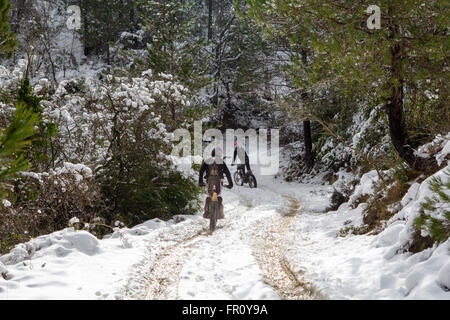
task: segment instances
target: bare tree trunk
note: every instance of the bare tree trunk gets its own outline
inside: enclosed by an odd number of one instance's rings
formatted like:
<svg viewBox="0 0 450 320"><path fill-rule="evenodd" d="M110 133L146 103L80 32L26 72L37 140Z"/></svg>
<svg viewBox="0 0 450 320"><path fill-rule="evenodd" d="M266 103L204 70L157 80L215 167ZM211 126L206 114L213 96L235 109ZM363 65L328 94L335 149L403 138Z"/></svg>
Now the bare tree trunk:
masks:
<svg viewBox="0 0 450 320"><path fill-rule="evenodd" d="M417 156L410 143L410 139L405 125L403 113L404 85L404 80L402 74L403 55L404 48L401 42L396 42L390 46L391 62L391 73L390 77L391 93L390 97L386 105L390 133L392 143L396 151L403 160L413 169L422 172L436 172L439 168L435 157L424 158ZM390 26L392 38L395 39L398 34L398 28L395 24ZM390 13L392 8L391 6Z"/></svg>
<svg viewBox="0 0 450 320"><path fill-rule="evenodd" d="M309 120L304 120L303 123L304 132L305 154L305 160L308 172L309 171L314 167L315 157L315 156L312 151L313 146L312 144L311 121ZM307 56L308 58L308 53L306 49L302 46L300 51L303 64L306 66L308 63ZM308 93L304 92L301 95L302 100L307 100L308 98Z"/></svg>
<svg viewBox="0 0 450 320"><path fill-rule="evenodd" d="M106 46L107 62L108 66L112 65L111 64L110 48L109 41Z"/></svg>
<svg viewBox="0 0 450 320"><path fill-rule="evenodd" d="M219 102L219 90L221 75L222 60L221 57L221 43L219 38L219 41L216 47L216 57L217 68L215 78L214 87L213 106L217 106Z"/></svg>
<svg viewBox="0 0 450 320"><path fill-rule="evenodd" d="M209 42L212 38L212 26L213 8L213 0L207 0L208 4L208 40Z"/></svg>
<svg viewBox="0 0 450 320"><path fill-rule="evenodd" d="M306 120L304 122L303 120L304 134L305 152L306 150L305 156L305 160L307 167L308 170L311 170L314 166L314 155L312 150L313 146L312 143L311 128L311 124L310 120Z"/></svg>
<svg viewBox="0 0 450 320"><path fill-rule="evenodd" d="M46 51L49 59L52 72L53 79L55 83L57 83L56 74L56 70L55 63L53 61L51 53L51 48L46 45L45 48Z"/></svg>

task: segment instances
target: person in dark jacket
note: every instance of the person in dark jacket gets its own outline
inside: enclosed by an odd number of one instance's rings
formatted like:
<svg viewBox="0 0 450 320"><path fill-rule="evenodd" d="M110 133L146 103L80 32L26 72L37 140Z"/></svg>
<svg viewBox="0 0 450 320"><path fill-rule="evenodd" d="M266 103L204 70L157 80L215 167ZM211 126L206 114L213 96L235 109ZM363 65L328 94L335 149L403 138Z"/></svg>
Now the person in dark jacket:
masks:
<svg viewBox="0 0 450 320"><path fill-rule="evenodd" d="M245 167L246 168L248 173L252 173L252 171L250 167L249 158L247 153L244 149L243 147L239 146L237 141L235 138L234 149L234 153L233 160L232 164L234 164L237 158L239 159L240 163L237 168L239 169L237 170L242 170L244 174L244 183L246 183L247 175L245 171Z"/></svg>
<svg viewBox="0 0 450 320"><path fill-rule="evenodd" d="M219 219L224 219L223 208L223 200L221 196L220 197L224 174L225 174L227 178L228 182L227 188L232 189L233 185L231 174L227 166L223 160L223 152L220 148L216 148L212 153L212 157L203 162L199 174L199 186L203 187L207 186L208 194L205 205L204 212L204 218L209 218L209 205L211 201L211 198L215 189L218 195L218 199L220 206ZM204 176L206 172L206 185L204 182Z"/></svg>

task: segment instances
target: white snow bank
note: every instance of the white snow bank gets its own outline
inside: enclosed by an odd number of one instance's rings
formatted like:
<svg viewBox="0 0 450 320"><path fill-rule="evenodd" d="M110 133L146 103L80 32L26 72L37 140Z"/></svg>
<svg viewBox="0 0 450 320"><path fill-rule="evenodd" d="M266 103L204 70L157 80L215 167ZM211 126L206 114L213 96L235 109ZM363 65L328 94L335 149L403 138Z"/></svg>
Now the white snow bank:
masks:
<svg viewBox="0 0 450 320"><path fill-rule="evenodd" d="M438 163L439 166L443 163L446 158L450 153L450 137L449 139L445 145L441 152L440 152L436 155L436 159Z"/></svg>
<svg viewBox="0 0 450 320"><path fill-rule="evenodd" d="M4 267L3 263L0 262L0 274L1 276L6 275L7 270L5 266Z"/></svg>
<svg viewBox="0 0 450 320"><path fill-rule="evenodd" d="M0 256L0 261L6 265L13 265L24 261L28 259L34 259L46 256L64 257L71 253L77 252L87 255L94 255L102 252L100 241L93 235L85 231L77 231L73 228L68 228L61 231L55 232L49 235L41 236L28 242L23 244L19 244L12 249L10 253Z"/></svg>
<svg viewBox="0 0 450 320"><path fill-rule="evenodd" d="M437 281L439 285L448 291L450 291L450 261L446 261L448 262L441 268L439 272Z"/></svg>
<svg viewBox="0 0 450 320"><path fill-rule="evenodd" d="M349 203L352 204L359 198L362 196L372 194L374 191L374 183L378 181L379 179L378 175L375 169L362 176L359 185L356 187L354 192L350 198Z"/></svg>
<svg viewBox="0 0 450 320"><path fill-rule="evenodd" d="M17 245L11 252L0 257L0 274L7 274L7 280L0 276L0 299L113 299L122 298L118 292L124 287L135 264L139 262L148 245L148 237L156 234L173 224L155 219L130 229L118 229L112 234L100 240L86 231L77 231L73 228L69 228L47 235L41 236L26 243Z"/></svg>
<svg viewBox="0 0 450 320"><path fill-rule="evenodd" d="M342 228L362 225L362 215L365 204L361 204L355 209L351 209L348 203L344 203L337 211L325 213L315 213L307 212L295 218L286 239L288 248L286 258L298 270L303 270L303 276L314 285L325 296L332 299L450 299L449 281L450 275L450 240L416 254L405 252L404 248L412 239L414 218L419 215L422 202L432 194L428 187L431 177L420 184L413 184L402 200L403 209L389 221L385 230L376 236L350 234L345 237L338 236ZM362 177L360 185L355 188L355 195L370 194L372 182L376 173L370 172ZM434 177L444 177L445 169L435 173ZM303 199L307 204L309 195L304 195Z"/></svg>
<svg viewBox="0 0 450 320"><path fill-rule="evenodd" d="M435 150L441 150L434 155L440 167L448 157L446 156L450 155L450 132L445 136L440 135L442 134L437 135L433 141L422 146L417 150L416 155L424 157L428 157L430 154L434 154Z"/></svg>

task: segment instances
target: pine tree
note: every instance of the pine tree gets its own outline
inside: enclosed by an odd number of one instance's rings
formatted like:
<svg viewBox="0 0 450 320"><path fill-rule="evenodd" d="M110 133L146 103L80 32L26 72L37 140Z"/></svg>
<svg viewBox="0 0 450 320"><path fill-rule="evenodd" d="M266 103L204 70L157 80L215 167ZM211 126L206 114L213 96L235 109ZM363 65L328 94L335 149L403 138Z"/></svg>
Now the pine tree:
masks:
<svg viewBox="0 0 450 320"><path fill-rule="evenodd" d="M39 117L23 103L16 104L15 114L9 127L0 131L0 199L5 197L6 192L8 188L8 181L16 177L17 173L25 170L29 168L29 160L25 157L24 152L30 145L32 142L32 137L35 133L35 125L38 121Z"/></svg>
<svg viewBox="0 0 450 320"><path fill-rule="evenodd" d="M53 155L51 151L51 139L58 131L57 125L42 115L44 110L41 104L42 99L33 95L33 89L28 78L26 78L21 81L21 85L18 91L17 97L17 101L36 116L38 120L36 133L33 138L33 142L28 151L27 149L28 156L26 156L32 160L33 167L42 170L47 170L54 165L52 159Z"/></svg>
<svg viewBox="0 0 450 320"><path fill-rule="evenodd" d="M118 40L122 32L136 30L137 23L135 15L135 1L129 0L81 0L80 5L82 13L82 22L81 37L84 44L86 55L93 53L100 55L105 55L107 64L111 64L110 50L111 44Z"/></svg>
<svg viewBox="0 0 450 320"><path fill-rule="evenodd" d="M398 155L411 167L419 171L437 171L438 165L434 158L424 158L417 155L413 149L425 141L414 141L408 131L405 110L419 110L429 98L429 93L439 89L439 96L420 114L423 129L423 113L444 110L448 97L448 80L443 75L448 68L448 4L444 1L435 0L426 2L415 0L389 1L391 0L378 1L377 5L381 8L381 30L372 30L367 27L367 6L355 1L331 1L315 0L309 1L287 0L247 0L251 8L252 16L266 26L269 32L276 35L289 38L293 46L297 46L311 51L307 65L302 63L300 55L292 69L296 77L296 82L300 89L322 85L328 81L335 80L332 86L339 87L343 93L352 94L356 91L360 97L371 98L372 105L384 104L392 144Z"/></svg>
<svg viewBox="0 0 450 320"><path fill-rule="evenodd" d="M263 37L263 29L254 23L245 12L237 10L233 1L224 1L213 0L205 2L201 21L203 25L203 31L207 31L209 43L207 49L211 54L209 61L209 71L214 80L213 86L208 93L211 98L211 104L217 108L218 112L217 120L224 127L235 127L248 128L255 117L264 117L268 112L269 104L265 98L269 97L273 91L270 82L277 70L276 63L272 63L275 50L274 41L269 41ZM240 0L242 5L245 1Z"/></svg>
<svg viewBox="0 0 450 320"><path fill-rule="evenodd" d="M17 43L15 34L10 32L9 15L9 11L12 5L6 0L0 0L0 57L3 56L10 57L13 53L15 47Z"/></svg>
<svg viewBox="0 0 450 320"><path fill-rule="evenodd" d="M443 173L448 177L445 182L440 178L433 177L430 182L430 189L433 193L433 197L427 197L422 204L422 211L420 216L415 219L415 225L417 229L426 231L431 236L434 241L443 242L447 240L450 236L450 169L448 169Z"/></svg>
<svg viewBox="0 0 450 320"><path fill-rule="evenodd" d="M9 126L4 129L0 129L0 199L5 197L6 192L9 186L8 181L16 176L18 172L25 170L29 167L29 163L23 153L27 147L31 144L31 138L35 132L35 124L38 120L38 116L23 103L17 103L15 114ZM10 3L5 0L0 0L0 56L11 56L16 45L15 35L9 31L9 20L8 13L11 7Z"/></svg>
<svg viewBox="0 0 450 320"><path fill-rule="evenodd" d="M200 36L193 36L193 31L197 18L193 11L193 2L188 0L158 0L148 1L138 0L137 2L140 19L142 20L142 28L145 32L145 36L148 40L147 48L148 58L144 61L139 62L143 69L151 69L155 74L162 73L173 75L182 83L190 89L195 91L205 86L209 81L206 76L207 70L205 63L206 56L204 49L206 42L204 38Z"/></svg>

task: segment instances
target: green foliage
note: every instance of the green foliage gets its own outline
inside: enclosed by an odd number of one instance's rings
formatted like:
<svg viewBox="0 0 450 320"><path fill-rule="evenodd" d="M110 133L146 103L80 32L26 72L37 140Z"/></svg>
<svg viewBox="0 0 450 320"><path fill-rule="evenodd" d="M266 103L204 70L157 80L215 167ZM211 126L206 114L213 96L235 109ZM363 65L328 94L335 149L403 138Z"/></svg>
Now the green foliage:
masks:
<svg viewBox="0 0 450 320"><path fill-rule="evenodd" d="M33 113L40 114L42 113L43 109L40 105L40 103L42 99L38 97L32 95L32 91L33 91L32 87L28 78L26 78L21 80L21 84L17 94L18 101L24 103Z"/></svg>
<svg viewBox="0 0 450 320"><path fill-rule="evenodd" d="M430 189L434 194L431 198L428 196L422 204L422 214L414 220L415 225L417 229L427 232L435 242L441 243L446 241L450 236L450 169L446 169L445 174L448 178L444 181L439 177L433 177L429 183Z"/></svg>
<svg viewBox="0 0 450 320"><path fill-rule="evenodd" d="M129 225L135 225L154 218L170 219L173 215L182 214L195 214L198 209L198 202L197 197L201 190L191 178L185 177L179 172L170 169L170 163L161 159L157 163L147 158L140 157L129 150L121 160L117 159L109 163L98 177L108 210L103 216L110 222L116 220L118 216L122 217L124 222ZM129 164L125 170L121 165L120 160Z"/></svg>
<svg viewBox="0 0 450 320"><path fill-rule="evenodd" d="M354 235L361 235L365 234L369 231L367 227L367 226L362 225L364 226L355 226L345 227L339 230L339 232L336 237L342 237L344 238L351 234Z"/></svg>
<svg viewBox="0 0 450 320"><path fill-rule="evenodd" d="M197 172L199 172L201 168L201 164L193 164L192 168Z"/></svg>
<svg viewBox="0 0 450 320"><path fill-rule="evenodd" d="M17 44L16 38L15 34L11 33L10 30L9 12L11 5L8 0L0 0L0 57L4 56L9 57L12 55Z"/></svg>
<svg viewBox="0 0 450 320"><path fill-rule="evenodd" d="M380 30L368 30L366 22L369 17L365 12L368 5L355 1L333 1L313 0L309 1L287 0L247 0L250 15L266 29L266 33L271 37L288 39L293 53L292 64L287 69L296 87L301 92L305 92L308 96L303 103L310 106L309 111L325 121L330 112L320 113L321 105L316 99L317 94L331 88L340 95L343 106L349 108L364 101L372 109L379 105L388 106L395 98L397 89L402 88L403 98L395 101L392 113L386 112L393 126L401 129L391 131L396 150L403 159L414 166L413 152L404 152L398 144L414 148L433 138L437 133L448 132L450 128L450 110L448 106L448 80L442 71L448 69L448 55L450 42L448 41L449 15L449 7L448 2L436 0L430 1L409 0L395 1L383 0L376 3L382 10L382 24ZM325 111L332 110L331 106L323 104ZM347 103L349 98L353 103Z"/></svg>
<svg viewBox="0 0 450 320"><path fill-rule="evenodd" d="M19 234L11 233L5 238L0 240L0 254L8 253L16 245L19 243L24 242L24 236Z"/></svg>
<svg viewBox="0 0 450 320"><path fill-rule="evenodd" d="M35 125L39 120L38 116L26 107L26 105L20 103L16 105L15 115L8 128L0 131L0 197L3 198L9 186L8 182L12 179L16 177L17 173L25 170L29 168L29 161L25 157L23 153L32 143L32 138L35 133Z"/></svg>
<svg viewBox="0 0 450 320"><path fill-rule="evenodd" d="M107 63L110 63L110 54L109 50L112 44L119 39L120 34L125 31L131 31L136 29L137 23L135 13L135 1L111 0L81 0L80 5L83 19L81 32L81 38L84 44L86 54L90 54L105 55Z"/></svg>
<svg viewBox="0 0 450 320"><path fill-rule="evenodd" d="M21 85L17 94L17 101L22 104L31 112L39 118L38 125L38 129L35 136L33 138L33 142L31 147L28 151L28 157L32 160L34 167L39 168L37 167L43 166L46 170L49 166L48 162L51 158L50 151L51 138L58 132L57 124L54 123L45 118L42 114L44 109L41 105L42 98L37 97L32 94L33 89L28 78L26 78L21 81Z"/></svg>
<svg viewBox="0 0 450 320"><path fill-rule="evenodd" d="M193 37L192 32L197 19L195 15L192 11L193 5L192 1L184 0L167 0L147 1L140 0L136 1L142 28L145 32L145 37L148 39L147 48L148 57L143 61L138 59L137 64L140 65L139 71L150 69L156 73L165 73L175 76L180 82L191 90L196 91L205 86L211 81L206 75L207 73L206 60L207 56L205 51L206 41L203 37Z"/></svg>
<svg viewBox="0 0 450 320"><path fill-rule="evenodd" d="M210 49L214 55L210 60L210 71L214 76L214 82L211 103L217 107L217 124L224 128L247 128L251 127L252 120L257 120L267 121L275 111L273 100L271 81L278 70L277 65L268 62L275 58L276 42L264 37L263 28L258 25L240 8L245 1L237 1L234 5L232 1L216 1L212 1L212 18L210 44Z"/></svg>
<svg viewBox="0 0 450 320"><path fill-rule="evenodd" d="M173 82L168 81L162 82L158 75L151 79L148 75L142 78L125 78L109 77L110 81L106 86L102 83L98 83L99 88L93 85L93 89L106 90L102 95L94 94L99 100L90 107L113 117L100 117L104 123L100 126L107 129L105 136L108 140L108 154L104 162L99 163L96 172L96 179L100 186L105 206L101 213L108 224L115 221L120 216L126 224L132 226L152 218L161 218L168 219L174 215L181 214L191 214L197 212L196 202L201 190L196 185L194 179L179 172L175 167L170 157L173 147L168 131L169 125L175 125L168 105L176 109L178 123L184 120L184 110L186 106L180 100L180 92L184 92L183 87ZM141 107L136 102L134 110L131 101L142 101L143 97L136 96L136 91L145 92L142 90L135 90L135 84L139 84L139 89L147 85L150 90L150 97L154 99L154 103ZM172 88L177 88L179 94L173 93ZM159 94L151 94L158 88Z"/></svg>

